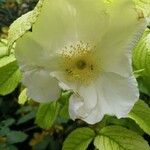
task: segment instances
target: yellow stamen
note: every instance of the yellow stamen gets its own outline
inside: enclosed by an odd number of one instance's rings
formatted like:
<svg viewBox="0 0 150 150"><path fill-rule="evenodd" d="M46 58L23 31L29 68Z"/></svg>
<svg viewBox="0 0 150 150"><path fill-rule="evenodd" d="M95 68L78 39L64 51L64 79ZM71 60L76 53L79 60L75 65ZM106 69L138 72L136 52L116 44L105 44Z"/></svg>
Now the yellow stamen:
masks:
<svg viewBox="0 0 150 150"><path fill-rule="evenodd" d="M61 61L60 66L62 70L63 68L64 76L65 80L75 83L80 83L85 85L89 84L94 80L96 80L99 75L101 70L100 67L100 59L96 54L93 47L88 44L82 43L84 42L79 42L79 43L67 47L59 52L60 58L61 56Z"/></svg>

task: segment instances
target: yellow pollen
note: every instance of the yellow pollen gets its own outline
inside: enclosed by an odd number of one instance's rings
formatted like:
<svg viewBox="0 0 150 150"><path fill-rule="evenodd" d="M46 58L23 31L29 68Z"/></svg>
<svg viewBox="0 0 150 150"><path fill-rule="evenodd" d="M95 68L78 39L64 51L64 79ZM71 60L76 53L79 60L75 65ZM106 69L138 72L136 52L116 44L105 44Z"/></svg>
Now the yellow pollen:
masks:
<svg viewBox="0 0 150 150"><path fill-rule="evenodd" d="M88 44L86 44L81 41L74 45L69 46L59 52L60 58L61 56L61 61L60 66L64 73L64 76L65 80L66 80L73 83L78 83L86 85L90 84L93 81L97 79L99 75L101 70L100 67L100 62L99 58L96 54L93 47Z"/></svg>

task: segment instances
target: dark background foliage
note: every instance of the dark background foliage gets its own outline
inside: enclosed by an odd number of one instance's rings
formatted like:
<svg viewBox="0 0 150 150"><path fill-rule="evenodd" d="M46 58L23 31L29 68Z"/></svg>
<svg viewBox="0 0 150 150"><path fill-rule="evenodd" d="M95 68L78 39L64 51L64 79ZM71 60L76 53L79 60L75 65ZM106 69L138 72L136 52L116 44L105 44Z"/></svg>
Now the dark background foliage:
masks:
<svg viewBox="0 0 150 150"><path fill-rule="evenodd" d="M20 16L25 13L33 9L38 1L39 0L0 0L0 33L2 34L4 34L2 33L7 34L7 30L10 24Z"/></svg>

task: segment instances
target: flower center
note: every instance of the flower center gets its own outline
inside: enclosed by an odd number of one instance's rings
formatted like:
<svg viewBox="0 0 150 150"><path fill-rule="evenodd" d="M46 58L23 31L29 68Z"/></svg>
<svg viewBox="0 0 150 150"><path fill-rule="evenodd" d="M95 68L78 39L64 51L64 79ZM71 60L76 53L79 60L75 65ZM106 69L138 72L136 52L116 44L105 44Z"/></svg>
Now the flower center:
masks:
<svg viewBox="0 0 150 150"><path fill-rule="evenodd" d="M64 73L64 76L65 80L70 81L68 82L78 83L86 85L91 83L92 81L97 79L100 73L101 69L99 58L95 50L94 52L94 47L93 47L88 44L82 43L84 42L79 42L79 43L67 47L59 52L59 54L61 57L61 61L60 66Z"/></svg>
<svg viewBox="0 0 150 150"><path fill-rule="evenodd" d="M79 60L76 64L77 68L81 70L86 68L86 62L83 60Z"/></svg>

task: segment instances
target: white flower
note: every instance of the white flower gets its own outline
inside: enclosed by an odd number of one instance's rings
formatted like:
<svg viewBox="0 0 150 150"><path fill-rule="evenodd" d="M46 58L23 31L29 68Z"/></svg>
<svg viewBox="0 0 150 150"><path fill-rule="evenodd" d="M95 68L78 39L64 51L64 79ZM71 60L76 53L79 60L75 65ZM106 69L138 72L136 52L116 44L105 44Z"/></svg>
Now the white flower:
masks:
<svg viewBox="0 0 150 150"><path fill-rule="evenodd" d="M70 99L69 106L69 112L72 119L79 118L91 124L98 122L102 119L105 114L116 115L118 118L127 116L128 113L138 99L139 95L136 81L132 74L131 59L131 50L134 45L145 28L145 21L135 7L134 3L130 0L126 0L107 2L103 0L45 0L40 15L32 28L32 32L27 32L23 37L18 40L16 50L16 55L23 73L23 82L28 90L28 96L40 102L48 102L59 98L61 91L61 87L74 92Z"/></svg>

